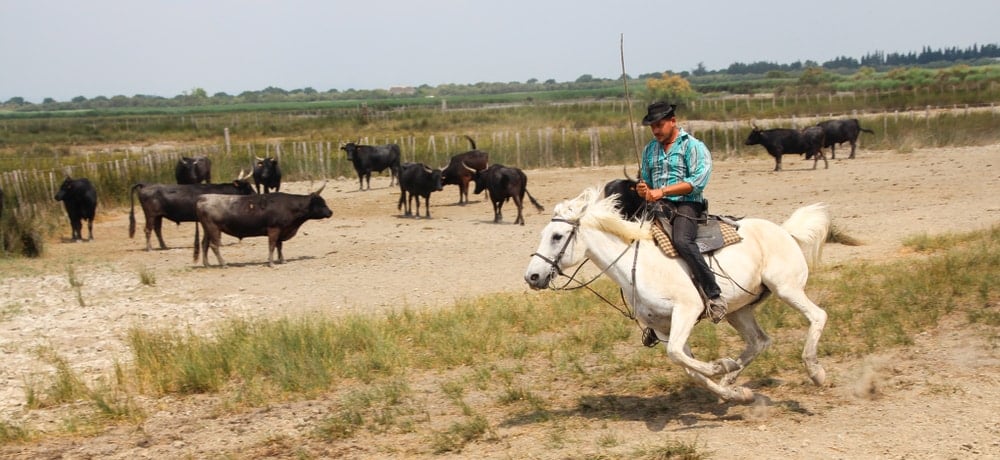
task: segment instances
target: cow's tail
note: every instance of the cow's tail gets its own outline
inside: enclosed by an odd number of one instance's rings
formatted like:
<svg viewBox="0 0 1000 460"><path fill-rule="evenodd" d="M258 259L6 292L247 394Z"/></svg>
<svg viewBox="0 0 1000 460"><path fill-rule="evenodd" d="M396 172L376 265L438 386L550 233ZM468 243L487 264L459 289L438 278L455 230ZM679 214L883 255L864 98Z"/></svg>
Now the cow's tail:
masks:
<svg viewBox="0 0 1000 460"><path fill-rule="evenodd" d="M129 225L129 237L134 238L136 227L136 223L134 213L134 197L135 191L144 185L141 183L137 183L131 188L130 195L130 202Z"/></svg>
<svg viewBox="0 0 1000 460"><path fill-rule="evenodd" d="M476 150L477 148L475 141L469 135L465 135L466 139L468 139L471 145L471 150Z"/></svg>
<svg viewBox="0 0 1000 460"><path fill-rule="evenodd" d="M875 133L874 131L870 129L862 128L859 126L860 131L872 134L874 135Z"/></svg>
<svg viewBox="0 0 1000 460"><path fill-rule="evenodd" d="M544 207L530 194L526 188L525 192L531 202L539 212L543 212L544 211Z"/></svg>

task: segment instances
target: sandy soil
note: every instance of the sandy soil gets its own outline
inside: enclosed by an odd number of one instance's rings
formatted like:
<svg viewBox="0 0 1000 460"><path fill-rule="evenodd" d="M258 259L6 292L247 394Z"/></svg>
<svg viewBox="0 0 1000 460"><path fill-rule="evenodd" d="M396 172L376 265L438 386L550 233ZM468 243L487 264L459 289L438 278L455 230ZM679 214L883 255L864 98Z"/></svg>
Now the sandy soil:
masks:
<svg viewBox="0 0 1000 460"><path fill-rule="evenodd" d="M517 212L507 204L504 224L494 225L489 204L479 195L467 206L458 206L455 186L431 196L431 219L402 218L396 208L398 190L383 176L372 180L372 191L358 192L356 178L331 179L322 193L335 214L328 220L308 222L285 246L286 264L268 268L266 239L224 239L222 251L230 267L206 269L192 262L193 224L163 228L170 250L145 252L141 229L134 241L127 238L127 210L101 210L93 243L50 242L46 258L7 264L0 278L0 420L27 420L36 429L58 429L63 421L25 409L24 382L53 371L38 356L38 349L50 349L69 360L74 370L86 376L103 375L128 354L122 336L133 325L173 326L203 331L228 318L362 313L376 314L404 306L427 308L451 305L455 300L496 292L527 292L521 275L554 204L623 174L621 166L594 168L528 170L529 190L547 209L542 213L526 207L524 226L511 225ZM996 458L1000 456L1000 367L996 330L966 330L946 323L919 336L914 347L827 364L832 386L792 390L795 395L783 400L781 390L766 391L756 404L743 406L701 402L650 418L640 412L613 419L586 419L566 428L566 444L556 449L528 424L495 428L501 441L470 445L460 456L499 458L578 457L594 452L596 438L611 432L624 446L662 445L665 439L695 440L718 458ZM908 257L899 244L907 236L985 228L1000 223L1000 145L985 147L919 150L906 153L860 150L855 160L832 160L829 169L810 170L812 163L786 155L783 173L772 173L773 160L766 156L718 161L708 194L714 213L762 217L781 222L797 207L819 201L829 203L837 228L864 241L864 246L827 245L824 254L825 265ZM255 412L221 416L196 402L154 401L142 429L115 427L95 436L50 439L42 443L1 447L0 456L24 458L158 458L237 456L295 456L291 451L250 449L278 433L295 444L322 415L322 402L290 403ZM364 458L386 455L355 446L329 455ZM301 193L317 189L320 183L286 184L286 191ZM140 283L140 271L154 274L155 286ZM69 284L72 278L83 284L78 290Z"/></svg>

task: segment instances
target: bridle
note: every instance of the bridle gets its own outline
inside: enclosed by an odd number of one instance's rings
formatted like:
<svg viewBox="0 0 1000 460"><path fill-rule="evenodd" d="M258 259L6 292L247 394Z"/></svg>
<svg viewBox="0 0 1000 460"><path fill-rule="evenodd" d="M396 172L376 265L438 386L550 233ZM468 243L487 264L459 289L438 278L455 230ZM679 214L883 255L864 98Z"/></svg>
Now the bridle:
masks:
<svg viewBox="0 0 1000 460"><path fill-rule="evenodd" d="M570 275L563 272L558 263L563 257L572 241L576 237L580 222L562 218L554 217L550 222L561 222L571 225L572 229L556 256L551 259L537 252L531 254L531 257L537 257L549 264L557 275L567 278L566 282L561 286L554 286L554 279L549 282L551 290L572 290L585 288L628 318L635 320L634 313L625 300L623 289L619 289L622 301L622 307L615 304L593 289L589 285L606 273L610 267L614 266L635 244L634 257L631 273L632 279L633 298L635 298L635 274L638 255L638 240L629 243L621 253L605 268L588 281L582 282L576 279L577 274L590 259L586 257ZM568 286L575 281L576 286Z"/></svg>

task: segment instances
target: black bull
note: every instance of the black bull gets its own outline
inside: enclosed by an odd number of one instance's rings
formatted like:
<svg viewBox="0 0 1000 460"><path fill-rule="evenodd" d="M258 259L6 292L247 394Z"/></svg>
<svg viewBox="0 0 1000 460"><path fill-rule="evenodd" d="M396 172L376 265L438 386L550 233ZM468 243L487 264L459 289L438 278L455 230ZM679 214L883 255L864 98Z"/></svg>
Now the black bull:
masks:
<svg viewBox="0 0 1000 460"><path fill-rule="evenodd" d="M389 144L373 146L348 143L340 148L347 153L347 157L352 163L359 177L359 190L365 190L365 184L370 191L370 179L373 171L380 173L386 169L390 169L390 186L394 185L400 173L400 166L401 150L397 144Z"/></svg>
<svg viewBox="0 0 1000 460"><path fill-rule="evenodd" d="M517 208L517 217L514 223L524 225L524 220L522 211L524 197L526 193L531 202L539 212L545 210L527 190L527 178L523 171L517 168L504 166L500 164L495 164L484 170L475 172L473 178L476 184L474 193L478 194L487 189L493 205L494 215L494 223L502 222L502 207L505 202L512 199Z"/></svg>
<svg viewBox="0 0 1000 460"><path fill-rule="evenodd" d="M430 219L429 208L429 197L431 193L442 190L443 186L441 178L442 174L440 169L433 169L421 163L404 163L401 167L399 182L400 188L400 197L398 202L397 209L405 209L405 216L414 216L419 217L419 209L420 197L424 197L425 207L425 216ZM414 212L413 208L413 200L417 201Z"/></svg>
<svg viewBox="0 0 1000 460"><path fill-rule="evenodd" d="M862 128L859 123L858 119L839 119L820 122L816 125L823 129L825 137L823 147L831 147L831 159L835 159L835 151L836 145L845 142L849 142L851 147L851 152L848 158L852 160L855 156L856 142L861 131L874 134L873 130Z"/></svg>
<svg viewBox="0 0 1000 460"><path fill-rule="evenodd" d="M783 128L763 130L754 126L745 143L747 145L762 145L775 160L775 171L781 171L782 155L787 154L806 154L806 159L814 157L813 169L817 167L817 163L821 158L828 169L828 163L822 152L824 140L824 133L822 129L814 126L800 130Z"/></svg>
<svg viewBox="0 0 1000 460"><path fill-rule="evenodd" d="M296 195L276 192L271 194L247 196L215 195L205 195L200 197L196 205L197 216L205 235L200 243L204 267L209 265L207 252L210 246L222 267L226 265L219 251L220 240L222 232L238 238L261 236L268 236L268 266L273 266L273 252L277 248L278 256L278 263L284 263L282 243L294 236L301 225L308 220L329 218L333 213L320 195L323 187L308 195ZM198 236L196 231L194 246L194 262L198 261Z"/></svg>
<svg viewBox="0 0 1000 460"><path fill-rule="evenodd" d="M618 195L618 209L623 218L631 220L638 220L642 215L645 209L646 202L643 198L639 197L635 190L638 181L631 179L615 179L607 183L604 187L604 196L609 197L616 194Z"/></svg>
<svg viewBox="0 0 1000 460"><path fill-rule="evenodd" d="M175 168L175 176L177 184L184 184L211 183L211 160L205 156L193 157L182 157L178 162Z"/></svg>
<svg viewBox="0 0 1000 460"><path fill-rule="evenodd" d="M62 201L71 224L72 236L72 241L82 241L82 221L87 220L89 240L93 240L92 228L97 206L97 190L87 178L73 179L67 176L54 198L57 201Z"/></svg>
<svg viewBox="0 0 1000 460"><path fill-rule="evenodd" d="M134 211L134 201L137 194L145 219L146 252L151 250L151 233L155 232L161 250L167 248L162 236L162 222L164 218L179 224L183 222L197 222L195 205L199 197L206 194L249 195L255 192L247 180L242 178L242 173L240 178L228 184L135 184L132 188L130 194L129 237L134 238L136 226Z"/></svg>
<svg viewBox="0 0 1000 460"><path fill-rule="evenodd" d="M442 185L458 185L460 195L458 204L464 204L468 202L468 187L473 178L474 172L485 170L488 166L489 156L488 152L478 150L474 141L470 136L464 136L469 140L472 150L455 155L451 158L450 163L442 170Z"/></svg>

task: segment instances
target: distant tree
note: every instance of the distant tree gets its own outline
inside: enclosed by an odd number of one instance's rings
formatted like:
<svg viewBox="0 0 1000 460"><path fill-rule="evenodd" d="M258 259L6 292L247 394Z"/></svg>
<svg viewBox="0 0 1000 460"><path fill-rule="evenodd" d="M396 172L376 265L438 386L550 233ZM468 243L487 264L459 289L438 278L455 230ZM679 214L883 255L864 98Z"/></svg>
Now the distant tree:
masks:
<svg viewBox="0 0 1000 460"><path fill-rule="evenodd" d="M187 95L194 99L199 99L199 100L208 98L207 93L205 89L198 87L196 87L191 89Z"/></svg>
<svg viewBox="0 0 1000 460"><path fill-rule="evenodd" d="M816 86L826 81L825 72L822 67L814 66L809 66L804 70L799 78L798 83L802 85Z"/></svg>
<svg viewBox="0 0 1000 460"><path fill-rule="evenodd" d="M853 74L851 78L855 80L865 80L870 79L874 76L876 72L874 68L867 66L862 66Z"/></svg>
<svg viewBox="0 0 1000 460"><path fill-rule="evenodd" d="M43 104L53 104L57 102L57 101L50 97L46 97L43 101Z"/></svg>
<svg viewBox="0 0 1000 460"><path fill-rule="evenodd" d="M552 85L556 84L556 82L555 80L550 78L545 81L544 84L548 85Z"/></svg>
<svg viewBox="0 0 1000 460"><path fill-rule="evenodd" d="M115 107L125 107L129 106L131 102L129 98L123 95L114 95L110 100L110 106Z"/></svg>
<svg viewBox="0 0 1000 460"><path fill-rule="evenodd" d="M692 72L693 77L694 76L703 76L707 74L708 72L706 68L705 67L703 62L699 62L696 67Z"/></svg>
<svg viewBox="0 0 1000 460"><path fill-rule="evenodd" d="M525 83L529 85L534 85L538 83L538 79L536 78L529 78Z"/></svg>
<svg viewBox="0 0 1000 460"><path fill-rule="evenodd" d="M12 97L6 101L4 105L17 106L21 106L26 105L26 100L22 97Z"/></svg>
<svg viewBox="0 0 1000 460"><path fill-rule="evenodd" d="M575 80L575 83L586 83L594 81L594 77L590 74L583 74Z"/></svg>
<svg viewBox="0 0 1000 460"><path fill-rule="evenodd" d="M82 103L87 101L87 98L83 96L77 96L73 98L72 98L71 102L76 103Z"/></svg>
<svg viewBox="0 0 1000 460"><path fill-rule="evenodd" d="M679 75L664 72L660 78L646 80L646 86L650 96L654 100L665 100L677 104L683 104L692 101L697 97L697 93L692 87L689 81Z"/></svg>

